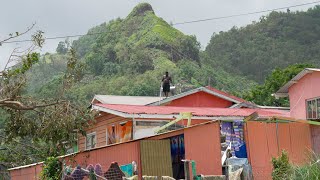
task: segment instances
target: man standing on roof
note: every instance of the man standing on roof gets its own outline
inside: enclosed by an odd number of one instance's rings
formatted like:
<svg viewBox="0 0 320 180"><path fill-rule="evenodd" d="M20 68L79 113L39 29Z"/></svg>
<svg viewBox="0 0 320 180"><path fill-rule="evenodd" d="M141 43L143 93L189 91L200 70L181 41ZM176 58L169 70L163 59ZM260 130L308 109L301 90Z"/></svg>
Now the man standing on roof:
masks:
<svg viewBox="0 0 320 180"><path fill-rule="evenodd" d="M168 73L169 72L166 72L162 79L162 83L163 91L166 97L168 97L168 95L170 91L170 83L172 83L172 80Z"/></svg>

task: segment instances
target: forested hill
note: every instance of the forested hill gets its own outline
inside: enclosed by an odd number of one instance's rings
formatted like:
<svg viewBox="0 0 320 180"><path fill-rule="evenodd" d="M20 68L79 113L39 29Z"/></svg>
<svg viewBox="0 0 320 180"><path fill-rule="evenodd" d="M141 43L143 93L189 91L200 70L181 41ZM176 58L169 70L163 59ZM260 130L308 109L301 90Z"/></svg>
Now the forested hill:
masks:
<svg viewBox="0 0 320 180"><path fill-rule="evenodd" d="M305 12L290 12L290 9L286 12L273 12L266 16L261 17L259 21L240 28L235 27L226 32L221 32L213 35L205 51L209 58L214 61L227 72L231 72L236 75L245 76L260 83L264 81L266 76L276 67L283 68L295 63L307 63L320 66L320 6L316 6Z"/></svg>
<svg viewBox="0 0 320 180"><path fill-rule="evenodd" d="M144 73L145 71L154 69L153 65L153 61L161 57L176 62L183 59L188 59L195 62L199 62L199 45L194 36L187 36L172 27L162 19L156 16L150 4L145 3L137 5L130 14L124 19L117 19L108 23L104 23L97 27L92 28L88 34L102 33L95 36L85 36L81 38L73 43L74 47L81 57L85 58L92 71L95 75L111 75L119 72L128 73Z"/></svg>
<svg viewBox="0 0 320 180"><path fill-rule="evenodd" d="M122 19L118 18L107 23L102 24L89 30L88 34L74 41L72 45L76 51L79 59L85 64L86 70L83 75L83 79L72 88L68 94L69 98L77 100L82 99L88 101L96 94L135 95L139 95L158 96L161 79L165 71L169 71L173 78L174 83L178 88L178 92L197 87L202 86L210 85L222 90L239 93L250 89L255 83L243 77L231 75L219 67L204 54L200 50L200 45L195 36L189 36L184 34L170 25L161 18L157 16L150 5L151 4L143 3L136 6L126 18ZM62 42L58 45L56 54L47 54L42 58L37 67L33 68L30 78L29 92L37 96L46 97L55 96L57 91L55 90L61 83L61 75L64 70L64 64L65 60L68 56L66 43ZM243 84L248 84L244 88Z"/></svg>
<svg viewBox="0 0 320 180"><path fill-rule="evenodd" d="M73 46L77 53L79 60L85 64L86 70L83 75L83 79L72 87L68 94L69 98L76 100L82 99L88 102L95 94L134 95L142 95L155 96L159 95L160 80L165 71L169 71L173 77L174 83L178 88L178 92L201 86L210 85L217 88L240 96L248 93L256 83L263 83L265 79L276 67L283 68L296 63L304 63L320 66L320 5L305 12L272 12L267 16L261 17L259 21L240 28L235 27L226 32L221 32L213 35L205 51L200 51L200 45L195 36L185 35L157 16L150 5L146 3L138 4L124 20L119 18L90 29L86 35L73 42ZM60 42L56 54L46 54L30 74L30 85L27 92L43 97L56 96L56 87L61 83L61 75L64 70L67 56L67 44ZM256 98L249 98L252 102ZM275 92L266 92L270 94Z"/></svg>

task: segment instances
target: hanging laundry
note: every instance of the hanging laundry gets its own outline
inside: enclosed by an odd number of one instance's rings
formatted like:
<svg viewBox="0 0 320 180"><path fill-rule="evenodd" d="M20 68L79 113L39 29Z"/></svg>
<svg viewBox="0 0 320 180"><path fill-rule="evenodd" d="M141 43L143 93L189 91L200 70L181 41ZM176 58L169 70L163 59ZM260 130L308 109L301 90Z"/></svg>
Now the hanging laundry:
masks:
<svg viewBox="0 0 320 180"><path fill-rule="evenodd" d="M224 135L226 138L226 144L230 144L231 142L231 154L236 157L241 156L242 158L246 158L246 147L244 144L243 122L243 121L238 120L240 121L228 122L222 122L221 125L221 135Z"/></svg>
<svg viewBox="0 0 320 180"><path fill-rule="evenodd" d="M104 172L104 177L107 177L105 178L112 180L110 179L115 180L122 180L125 175L121 170L117 162L113 162L113 164L112 162L107 172L105 174Z"/></svg>
<svg viewBox="0 0 320 180"><path fill-rule="evenodd" d="M95 173L100 176L104 175L103 174L102 170L102 166L100 164L96 164L94 168Z"/></svg>
<svg viewBox="0 0 320 180"><path fill-rule="evenodd" d="M130 177L133 176L133 167L131 163L130 164L122 165L120 167L121 171L125 174L126 177Z"/></svg>

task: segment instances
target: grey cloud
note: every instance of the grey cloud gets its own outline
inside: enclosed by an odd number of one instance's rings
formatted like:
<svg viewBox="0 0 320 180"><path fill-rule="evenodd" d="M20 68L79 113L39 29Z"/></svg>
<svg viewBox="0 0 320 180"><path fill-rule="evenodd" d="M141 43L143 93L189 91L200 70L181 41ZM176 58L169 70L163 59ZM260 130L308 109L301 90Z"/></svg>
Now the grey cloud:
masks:
<svg viewBox="0 0 320 180"><path fill-rule="evenodd" d="M3 39L9 33L23 30L34 22L37 22L37 29L44 31L46 37L60 36L76 34L84 34L92 27L118 17L125 17L132 9L135 5L143 1L135 0L116 0L112 1L108 0L51 0L0 0L1 7L0 16L0 22L1 26L0 33L0 39ZM206 18L223 16L269 9L303 3L306 1L296 0L201 0L149 0L144 2L149 2L153 7L157 15L169 22L181 22ZM203 48L208 43L213 32L225 31L234 26L243 26L259 19L262 14L245 16L227 19L175 26L186 34L196 35ZM7 44L0 47L0 69L8 57L12 49L17 46L25 47L25 44ZM48 40L43 48L42 52L54 52L59 40ZM304 10L312 6L306 6L297 8L291 10ZM23 39L30 38L26 35Z"/></svg>

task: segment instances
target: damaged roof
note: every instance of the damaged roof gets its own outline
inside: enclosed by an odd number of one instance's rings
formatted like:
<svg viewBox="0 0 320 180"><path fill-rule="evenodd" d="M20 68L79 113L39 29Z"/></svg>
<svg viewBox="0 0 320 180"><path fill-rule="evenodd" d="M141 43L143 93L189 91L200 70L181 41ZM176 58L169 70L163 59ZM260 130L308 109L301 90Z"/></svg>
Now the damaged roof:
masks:
<svg viewBox="0 0 320 180"><path fill-rule="evenodd" d="M92 104L98 103L109 104L118 104L137 105L146 105L151 103L158 102L164 98L162 97L143 96L125 96L107 95L95 95L93 99Z"/></svg>
<svg viewBox="0 0 320 180"><path fill-rule="evenodd" d="M227 117L231 119L239 117L246 117L255 112L257 112L260 118L265 117L280 116L285 117L289 117L289 112L280 110L270 109L259 109L241 108L237 109L229 108L216 108L194 107L185 107L163 106L150 106L128 105L121 105L103 104L99 103L93 105L93 109L123 117L128 118L133 118L137 117L144 118L173 118L180 113L185 112L191 112L193 116L192 118L205 119L215 119L218 117Z"/></svg>
<svg viewBox="0 0 320 180"><path fill-rule="evenodd" d="M232 102L236 104L244 103L254 105L254 104L243 99L232 95L226 92L224 92L210 86L205 86L207 87L201 87L184 92L167 98L164 98L163 100L155 102L148 104L149 105L159 105L164 104L177 99L193 94L199 92L204 92L212 95L226 100Z"/></svg>

